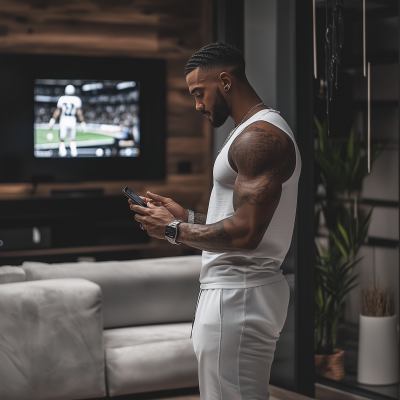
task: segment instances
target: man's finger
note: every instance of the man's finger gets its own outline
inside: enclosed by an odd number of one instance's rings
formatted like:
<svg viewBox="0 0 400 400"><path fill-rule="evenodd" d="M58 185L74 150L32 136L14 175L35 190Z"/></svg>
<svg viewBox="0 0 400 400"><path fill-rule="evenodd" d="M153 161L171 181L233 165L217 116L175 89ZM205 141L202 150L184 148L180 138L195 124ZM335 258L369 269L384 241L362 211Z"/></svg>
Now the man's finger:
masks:
<svg viewBox="0 0 400 400"><path fill-rule="evenodd" d="M147 203L153 201L152 199L140 196L142 200L143 200ZM128 199L128 202L131 204L135 204L136 206L137 202L136 204L132 199Z"/></svg>
<svg viewBox="0 0 400 400"><path fill-rule="evenodd" d="M133 204L130 205L131 210L132 210L143 215L148 215L150 214L150 210L147 208L143 207Z"/></svg>
<svg viewBox="0 0 400 400"><path fill-rule="evenodd" d="M151 209L154 208L158 208L163 205L161 204L163 203L157 202L156 203L156 204L152 201L147 203L147 207Z"/></svg>
<svg viewBox="0 0 400 400"><path fill-rule="evenodd" d="M147 194L150 198L159 202L166 202L168 199L159 195L152 193L148 191L147 190Z"/></svg>
<svg viewBox="0 0 400 400"><path fill-rule="evenodd" d="M152 201L152 199L142 196L140 196L141 199L147 203L151 201Z"/></svg>

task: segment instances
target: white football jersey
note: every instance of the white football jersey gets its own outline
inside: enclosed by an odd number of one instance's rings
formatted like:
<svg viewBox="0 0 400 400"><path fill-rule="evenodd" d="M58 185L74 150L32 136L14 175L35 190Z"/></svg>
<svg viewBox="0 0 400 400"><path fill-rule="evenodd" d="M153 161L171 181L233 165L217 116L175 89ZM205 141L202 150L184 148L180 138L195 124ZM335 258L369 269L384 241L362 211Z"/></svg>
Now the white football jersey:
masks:
<svg viewBox="0 0 400 400"><path fill-rule="evenodd" d="M82 106L82 102L80 98L76 96L64 95L59 98L57 105L57 108L61 108L60 123L64 120L70 120L71 122L72 118L76 123L76 115L77 109L81 108Z"/></svg>

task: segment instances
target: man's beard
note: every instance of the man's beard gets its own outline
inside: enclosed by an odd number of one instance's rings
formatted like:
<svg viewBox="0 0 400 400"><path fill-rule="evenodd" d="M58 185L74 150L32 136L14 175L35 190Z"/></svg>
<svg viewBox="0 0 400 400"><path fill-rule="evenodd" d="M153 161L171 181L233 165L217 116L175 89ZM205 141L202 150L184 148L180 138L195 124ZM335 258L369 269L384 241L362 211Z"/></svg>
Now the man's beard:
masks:
<svg viewBox="0 0 400 400"><path fill-rule="evenodd" d="M226 121L230 114L230 111L228 105L219 88L217 88L216 99L214 104L212 108L212 121L210 118L210 121L211 125L215 128L217 128L223 125ZM203 111L203 114L207 113L207 111Z"/></svg>

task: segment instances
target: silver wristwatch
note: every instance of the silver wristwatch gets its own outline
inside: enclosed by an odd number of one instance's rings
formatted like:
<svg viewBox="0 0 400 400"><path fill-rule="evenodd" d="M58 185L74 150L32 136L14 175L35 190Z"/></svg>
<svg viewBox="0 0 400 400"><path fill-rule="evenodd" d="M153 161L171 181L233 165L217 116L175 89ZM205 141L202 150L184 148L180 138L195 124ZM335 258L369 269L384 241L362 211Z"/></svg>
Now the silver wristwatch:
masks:
<svg viewBox="0 0 400 400"><path fill-rule="evenodd" d="M171 243L177 245L181 244L175 240L178 236L178 225L184 221L178 220L174 220L167 225L165 229L165 238Z"/></svg>
<svg viewBox="0 0 400 400"><path fill-rule="evenodd" d="M188 223L193 224L194 224L194 211L193 211L189 209L187 209L188 213Z"/></svg>

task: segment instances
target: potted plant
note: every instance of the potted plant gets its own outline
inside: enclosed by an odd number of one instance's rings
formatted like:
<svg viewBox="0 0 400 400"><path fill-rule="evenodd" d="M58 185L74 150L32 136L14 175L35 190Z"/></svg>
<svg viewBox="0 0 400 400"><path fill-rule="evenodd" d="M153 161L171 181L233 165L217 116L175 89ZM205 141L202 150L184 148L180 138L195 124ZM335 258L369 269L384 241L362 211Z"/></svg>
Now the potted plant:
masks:
<svg viewBox="0 0 400 400"><path fill-rule="evenodd" d="M353 274L354 267L361 260L354 258L366 237L371 219L371 211L366 218L362 219L356 235L353 231L357 222L350 217L349 232L347 232L340 221L337 222L337 232L329 231L332 241L329 250L320 245L316 250L315 280L315 373L335 380L340 380L344 378L344 351L336 347L338 326L344 303L349 293L356 285L357 275Z"/></svg>
<svg viewBox="0 0 400 400"><path fill-rule="evenodd" d="M399 378L398 341L397 332L397 316L393 314L392 305L392 293L390 289L381 287L374 284L368 289L362 291L360 323L357 380L359 383L371 385L389 385L399 383Z"/></svg>
<svg viewBox="0 0 400 400"><path fill-rule="evenodd" d="M316 246L315 259L315 370L317 374L336 380L344 379L344 351L336 348L338 325L347 295L356 285L357 275L354 275L354 268L359 261L357 254L361 246L366 240L371 219L372 209L364 216L358 204L363 180L368 173L367 157L365 145L361 140L359 134L356 138L353 129L347 139L339 138L328 138L326 124L322 124L315 118L317 133L314 144L315 161L321 173L325 188L325 195L320 200L317 215L317 224L321 213L324 217L327 230L327 247ZM377 158L383 147L384 142L380 141L373 144L371 148L371 163Z"/></svg>

